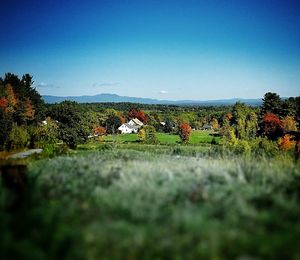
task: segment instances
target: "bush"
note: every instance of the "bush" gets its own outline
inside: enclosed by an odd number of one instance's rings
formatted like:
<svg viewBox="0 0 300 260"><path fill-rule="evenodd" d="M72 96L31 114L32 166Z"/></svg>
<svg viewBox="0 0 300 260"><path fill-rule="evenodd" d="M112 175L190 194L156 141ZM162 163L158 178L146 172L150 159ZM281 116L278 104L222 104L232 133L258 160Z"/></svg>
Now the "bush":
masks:
<svg viewBox="0 0 300 260"><path fill-rule="evenodd" d="M14 124L6 142L6 146L8 150L14 149L25 148L28 144L30 138L26 128L25 126L18 126L15 124Z"/></svg>
<svg viewBox="0 0 300 260"><path fill-rule="evenodd" d="M273 156L278 155L279 150L277 145L276 142L268 140L265 136L264 138L260 137L261 138L256 138L251 141L251 145L253 153L257 154L255 155L260 155Z"/></svg>
<svg viewBox="0 0 300 260"><path fill-rule="evenodd" d="M241 140L236 138L236 139L229 141L225 141L224 146L224 148L237 154L249 155L252 154L258 156L262 156L273 157L279 155L279 148L276 142L268 140L265 136L264 138L260 137L261 138L257 138L250 140L252 141Z"/></svg>
<svg viewBox="0 0 300 260"><path fill-rule="evenodd" d="M154 144L158 143L158 140L156 134L156 130L153 126L149 126L149 125L143 128L145 132L145 137L144 142L148 144Z"/></svg>
<svg viewBox="0 0 300 260"><path fill-rule="evenodd" d="M36 131L35 142L36 140L36 145L40 147L46 147L44 146L54 145L59 142L58 134L59 134L58 130L58 126L56 122L50 118L47 118L46 120L46 124L44 125L39 126Z"/></svg>
<svg viewBox="0 0 300 260"><path fill-rule="evenodd" d="M225 144L225 148L228 149L236 154L250 155L252 150L251 147L250 143L248 141L244 140L235 139L233 143L233 141L227 141Z"/></svg>
<svg viewBox="0 0 300 260"><path fill-rule="evenodd" d="M145 141L146 136L146 132L144 128L141 128L138 133L139 142L140 141L142 142Z"/></svg>
<svg viewBox="0 0 300 260"><path fill-rule="evenodd" d="M65 144L45 144L43 147L43 155L46 157L52 157L50 158L57 156L57 155L66 154L68 151L69 150L67 145Z"/></svg>

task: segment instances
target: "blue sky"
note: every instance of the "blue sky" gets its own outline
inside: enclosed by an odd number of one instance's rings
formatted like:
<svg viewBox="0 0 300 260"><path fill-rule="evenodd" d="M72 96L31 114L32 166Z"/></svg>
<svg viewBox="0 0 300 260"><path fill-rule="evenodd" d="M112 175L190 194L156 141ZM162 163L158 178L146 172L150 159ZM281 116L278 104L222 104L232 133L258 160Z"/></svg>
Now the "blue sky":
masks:
<svg viewBox="0 0 300 260"><path fill-rule="evenodd" d="M27 1L5 0L1 5L1 14L0 75L10 72L20 75L27 73L33 75L36 89L42 94L61 95L90 95L102 93L114 93L122 95L163 99L216 99L237 97L248 98L259 98L269 91L276 92L283 96L295 96L300 94L300 1L281 1L273 0L255 1L214 0L208 1L195 0L175 1L133 1L127 0L87 1Z"/></svg>

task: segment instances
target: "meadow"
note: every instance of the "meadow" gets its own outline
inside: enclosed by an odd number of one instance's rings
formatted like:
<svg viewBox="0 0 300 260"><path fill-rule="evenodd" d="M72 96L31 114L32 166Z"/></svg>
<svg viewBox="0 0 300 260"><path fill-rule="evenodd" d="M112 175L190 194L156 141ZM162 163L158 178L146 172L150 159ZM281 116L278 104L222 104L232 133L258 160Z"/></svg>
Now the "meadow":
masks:
<svg viewBox="0 0 300 260"><path fill-rule="evenodd" d="M220 143L221 137L217 136L215 137L213 131L208 131L197 130L193 131L190 137L189 144L195 145L200 144L210 143L214 140L216 143ZM138 142L139 140L138 135L136 134L122 134L120 135L108 135L103 138L103 141L109 142L113 142L115 141L121 143L129 143ZM156 133L157 138L159 143L161 144L172 145L181 143L180 138L178 134L162 133Z"/></svg>
<svg viewBox="0 0 300 260"><path fill-rule="evenodd" d="M149 145L137 143L101 143L95 142L80 146L76 151L50 159L31 160L28 165L28 192L22 199L22 206L14 211L0 211L1 238L0 251L4 259L12 258L20 259L25 255L27 259L205 259L299 259L300 253L297 242L300 238L300 166L289 157L273 158L262 157L258 158L222 154L215 145L196 146L190 145L173 146L163 145ZM5 208L13 195L5 188L1 187L0 194L1 209Z"/></svg>

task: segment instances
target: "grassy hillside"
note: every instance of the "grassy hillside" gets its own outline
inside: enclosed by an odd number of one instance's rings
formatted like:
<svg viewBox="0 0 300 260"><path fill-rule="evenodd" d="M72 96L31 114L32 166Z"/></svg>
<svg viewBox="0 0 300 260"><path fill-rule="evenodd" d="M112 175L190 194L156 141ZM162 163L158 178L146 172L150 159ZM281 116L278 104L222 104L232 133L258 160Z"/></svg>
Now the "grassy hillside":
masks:
<svg viewBox="0 0 300 260"><path fill-rule="evenodd" d="M55 259L63 257L69 259L237 259L247 258L276 259L298 259L300 255L297 242L300 238L300 193L300 166L287 159L283 160L234 157L209 156L209 148L190 146L175 147L132 144L115 147L108 145L96 146L94 150L80 150L70 155L32 163L29 170L31 192L24 200L24 208L12 214L0 210L0 219L2 242L0 248L4 257L13 252L13 256L27 255L29 259ZM0 202L2 209L9 193L1 187L0 194Z"/></svg>

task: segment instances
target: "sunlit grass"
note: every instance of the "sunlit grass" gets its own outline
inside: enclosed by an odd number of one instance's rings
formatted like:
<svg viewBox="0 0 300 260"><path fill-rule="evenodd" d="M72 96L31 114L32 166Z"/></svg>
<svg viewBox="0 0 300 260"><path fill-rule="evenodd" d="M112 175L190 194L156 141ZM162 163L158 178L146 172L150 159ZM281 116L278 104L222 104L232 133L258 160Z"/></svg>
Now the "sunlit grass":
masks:
<svg viewBox="0 0 300 260"><path fill-rule="evenodd" d="M191 135L189 143L194 145L198 144L207 143L211 143L213 139L214 139L216 143L220 142L221 138L219 137L214 137L212 132L210 131L203 131L197 130L199 131L193 131ZM103 137L103 141L110 142L118 142L122 143L129 142L137 142L139 141L138 136L137 134L120 134L116 135L110 135ZM157 133L156 135L160 144L176 144L180 143L180 139L179 135L174 134L162 133Z"/></svg>

